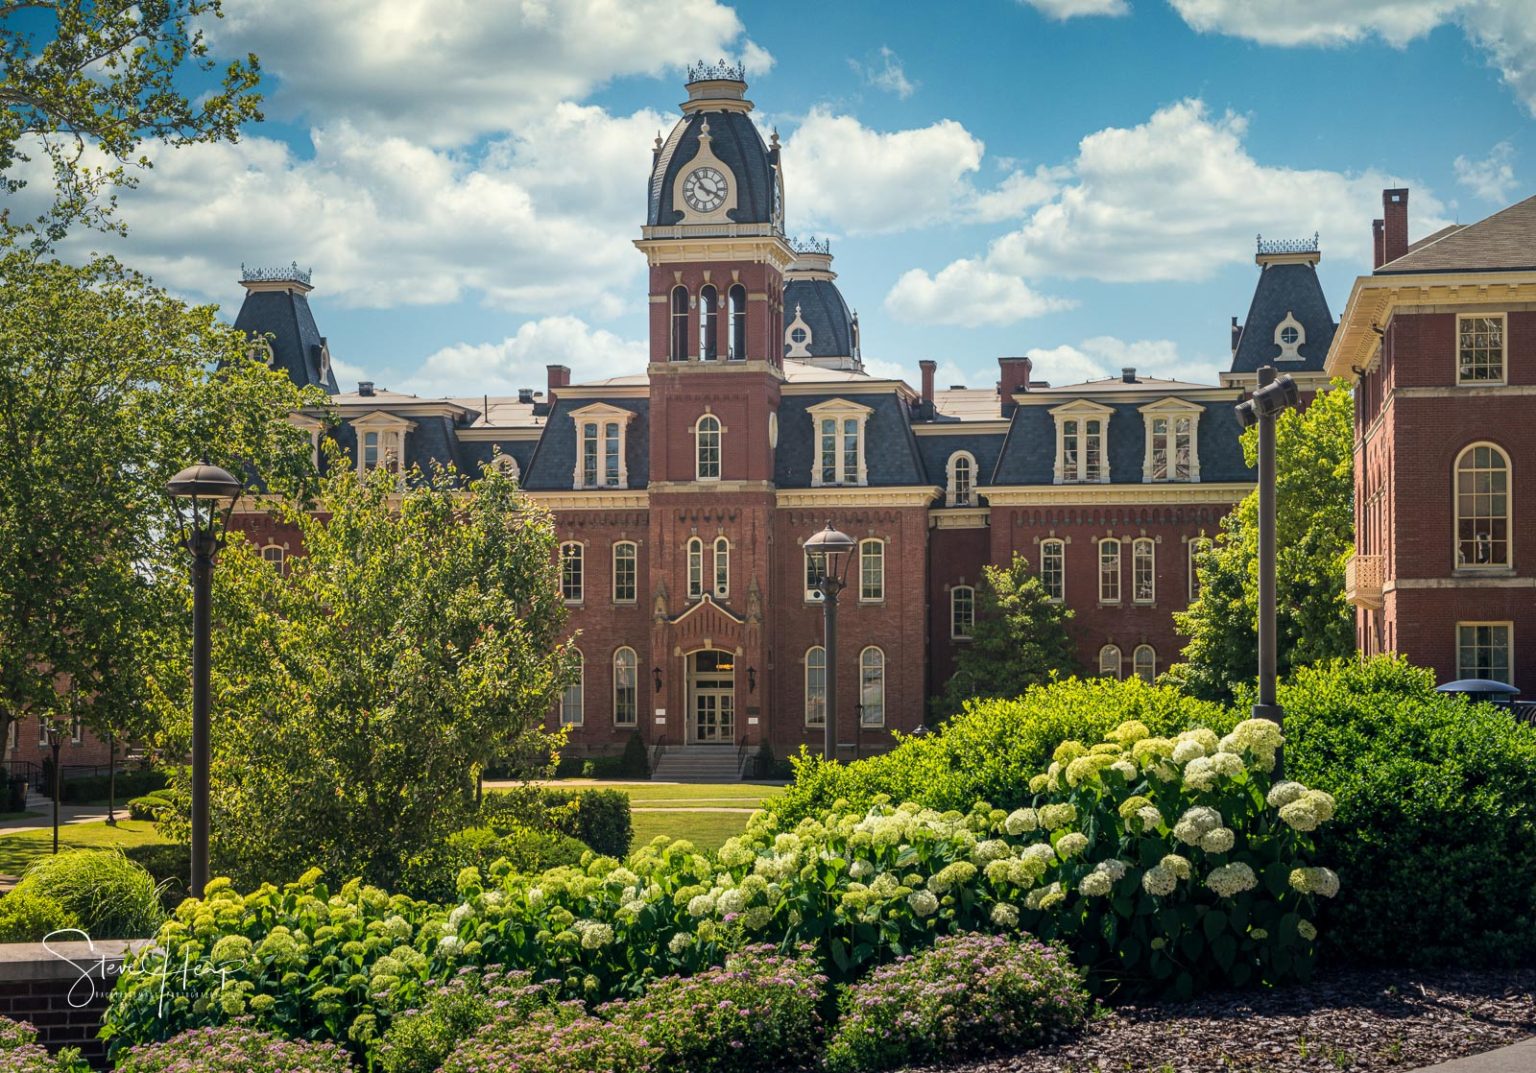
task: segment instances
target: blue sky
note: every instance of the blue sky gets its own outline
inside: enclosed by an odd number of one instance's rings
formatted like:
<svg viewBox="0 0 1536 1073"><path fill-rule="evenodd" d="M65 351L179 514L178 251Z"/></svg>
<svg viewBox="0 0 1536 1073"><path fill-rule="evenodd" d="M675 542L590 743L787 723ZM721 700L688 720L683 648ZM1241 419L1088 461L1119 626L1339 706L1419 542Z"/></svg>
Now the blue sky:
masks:
<svg viewBox="0 0 1536 1073"><path fill-rule="evenodd" d="M1227 358L1227 318L1245 313L1254 282L1253 237L1322 236L1324 286L1336 314L1364 260L1382 185L1410 185L1414 235L1448 220L1473 220L1532 192L1532 112L1536 105L1536 1L1514 0L971 0L962 3L579 0L487 5L460 0L229 0L213 41L221 53L259 52L267 72L268 118L235 147L194 147L164 154L122 206L132 234L116 252L177 292L237 310L239 265L297 262L315 269L314 309L344 377L430 394L500 392L541 383L546 362L572 364L578 379L635 371L644 360L644 260L629 244L641 227L651 139L675 120L686 61L722 55L746 60L759 121L785 139L786 205L792 231L831 235L841 287L861 316L865 355L875 369L914 379L919 358L938 359L941 383L991 383L997 354L1033 353L1039 374L1060 384L1133 364L1149 373L1212 380Z"/></svg>

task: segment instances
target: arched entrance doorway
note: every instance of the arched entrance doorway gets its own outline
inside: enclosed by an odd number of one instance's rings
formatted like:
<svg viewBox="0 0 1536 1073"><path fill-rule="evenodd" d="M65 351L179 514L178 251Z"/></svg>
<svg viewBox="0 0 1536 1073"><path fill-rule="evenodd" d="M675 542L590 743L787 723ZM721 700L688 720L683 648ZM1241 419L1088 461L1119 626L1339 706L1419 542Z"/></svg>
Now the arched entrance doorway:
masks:
<svg viewBox="0 0 1536 1073"><path fill-rule="evenodd" d="M731 652L714 649L692 652L687 658L688 715L687 741L700 744L731 744L735 739L735 656Z"/></svg>

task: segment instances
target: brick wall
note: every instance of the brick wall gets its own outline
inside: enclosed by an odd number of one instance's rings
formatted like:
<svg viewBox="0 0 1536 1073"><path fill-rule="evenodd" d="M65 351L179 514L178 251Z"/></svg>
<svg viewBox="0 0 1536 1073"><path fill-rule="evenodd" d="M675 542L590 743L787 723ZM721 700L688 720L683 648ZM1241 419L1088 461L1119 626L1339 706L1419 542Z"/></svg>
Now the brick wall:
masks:
<svg viewBox="0 0 1536 1073"><path fill-rule="evenodd" d="M0 1015L31 1023L38 1031L40 1041L54 1052L65 1046L77 1046L96 1069L106 1069L105 1044L96 1038L107 1002L126 952L143 945L147 940L55 943L47 947L41 944L0 944Z"/></svg>

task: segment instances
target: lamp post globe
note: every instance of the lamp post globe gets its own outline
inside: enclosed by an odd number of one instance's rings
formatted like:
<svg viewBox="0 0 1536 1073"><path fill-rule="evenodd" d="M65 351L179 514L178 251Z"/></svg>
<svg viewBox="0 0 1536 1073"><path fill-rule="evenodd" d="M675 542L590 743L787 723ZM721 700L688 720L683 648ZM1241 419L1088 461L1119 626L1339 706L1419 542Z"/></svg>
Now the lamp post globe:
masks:
<svg viewBox="0 0 1536 1073"><path fill-rule="evenodd" d="M166 488L177 514L182 543L192 555L193 596L191 810L191 860L189 893L201 898L209 878L209 771L211 762L210 702L211 582L214 557L223 543L230 514L243 491L243 484L227 471L205 460L185 469L170 479Z"/></svg>
<svg viewBox="0 0 1536 1073"><path fill-rule="evenodd" d="M823 758L829 762L836 757L837 670L836 650L837 608L838 595L845 586L846 573L858 543L852 537L835 529L829 520L825 528L806 540L804 546L815 574L815 589L820 593L823 605L825 669L824 728Z"/></svg>

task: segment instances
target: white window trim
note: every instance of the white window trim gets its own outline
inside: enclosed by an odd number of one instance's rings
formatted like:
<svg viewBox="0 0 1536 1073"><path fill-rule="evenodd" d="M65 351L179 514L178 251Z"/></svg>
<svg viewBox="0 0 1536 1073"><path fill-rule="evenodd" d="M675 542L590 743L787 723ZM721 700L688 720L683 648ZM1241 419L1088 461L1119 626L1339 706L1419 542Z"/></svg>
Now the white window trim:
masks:
<svg viewBox="0 0 1536 1073"><path fill-rule="evenodd" d="M584 656L578 648L575 653L577 660L577 675L574 681L564 687L560 696L557 718L559 726L584 726L585 693L584 688L585 664ZM576 692L577 699L575 720L567 722L565 717L566 711L566 697L573 688Z"/></svg>
<svg viewBox="0 0 1536 1073"><path fill-rule="evenodd" d="M261 559L275 567L280 576L286 575L287 559L287 550L286 545L270 542L260 548ZM271 549L279 553L275 559L271 558L267 554Z"/></svg>
<svg viewBox="0 0 1536 1073"><path fill-rule="evenodd" d="M1301 361L1305 359L1299 354L1299 347L1306 344L1307 339L1305 327L1294 316L1293 311L1288 310L1285 318L1276 325L1273 335L1273 341L1280 351L1274 360L1279 361ZM1286 328L1295 328L1298 338L1292 343L1285 343L1282 337Z"/></svg>
<svg viewBox="0 0 1536 1073"><path fill-rule="evenodd" d="M723 470L723 454L725 427L717 415L706 412L695 421L692 431L694 437L695 481L712 483L720 481ZM716 475L708 477L702 474L702 426L706 419L715 423L716 451Z"/></svg>
<svg viewBox="0 0 1536 1073"><path fill-rule="evenodd" d="M1118 645L1112 644L1106 644L1099 649L1098 660L1098 677L1105 677L1104 668L1106 655L1112 651L1115 656L1116 665L1112 677L1117 680L1123 680L1123 668L1124 656Z"/></svg>
<svg viewBox="0 0 1536 1073"><path fill-rule="evenodd" d="M80 745L83 741L83 735L84 731L82 718L77 717L71 720L70 739L72 744Z"/></svg>
<svg viewBox="0 0 1536 1073"><path fill-rule="evenodd" d="M520 467L515 457L506 453L498 451L493 454L488 464L493 469L515 481L520 481Z"/></svg>
<svg viewBox="0 0 1536 1073"><path fill-rule="evenodd" d="M1053 480L1054 484L1106 483L1110 482L1109 425L1114 412L1112 408L1086 400L1081 399L1053 408L1049 411L1056 424L1056 438ZM1082 423L1088 420L1101 421L1100 442L1101 472L1096 479L1090 480L1080 477L1086 465L1086 428ZM1081 424L1079 433L1085 444L1078 450L1077 473L1067 474L1064 467L1065 425L1068 420L1076 420Z"/></svg>
<svg viewBox="0 0 1536 1073"><path fill-rule="evenodd" d="M1058 546L1060 550L1060 578L1061 592L1059 596L1050 596L1047 586L1049 602L1060 604L1065 602L1066 574L1066 549L1067 543L1064 538L1045 538L1040 543L1039 572L1043 586L1045 582L1044 571L1046 549L1048 545Z"/></svg>
<svg viewBox="0 0 1536 1073"><path fill-rule="evenodd" d="M888 661L884 652L880 647L871 645L861 650L858 665L858 684L859 724L860 728L869 728L884 727L886 722L887 675ZM865 659L869 652L878 653L880 658L880 695L879 699L880 717L878 722L866 721L864 714L867 709L863 702L864 694L864 681Z"/></svg>
<svg viewBox="0 0 1536 1073"><path fill-rule="evenodd" d="M1157 554L1156 539L1145 537L1135 538L1131 543L1132 549L1131 565L1132 569L1131 583L1132 591L1132 603L1145 606L1156 604L1157 574ZM1136 574L1137 552L1144 548L1150 548L1151 572L1151 595L1144 599L1139 597L1136 590Z"/></svg>
<svg viewBox="0 0 1536 1073"><path fill-rule="evenodd" d="M1460 314L1456 315L1453 357L1455 365L1457 386L1480 387L1503 386L1508 384L1510 352L1507 314L1501 313L1474 313ZM1501 337L1502 341L1500 367L1500 376L1496 379L1463 379L1460 354L1461 324L1465 319L1497 320L1501 322Z"/></svg>
<svg viewBox="0 0 1536 1073"><path fill-rule="evenodd" d="M812 330L802 317L801 307L797 302L794 320L787 326L784 333L785 357L793 359L804 359L812 356L809 349L813 342ZM793 337L797 330L804 332L804 338L796 343Z"/></svg>
<svg viewBox="0 0 1536 1073"><path fill-rule="evenodd" d="M305 431L309 435L311 452L311 466L318 470L320 463L320 441L325 428L325 423L318 419L299 413L293 413L288 416L289 423Z"/></svg>
<svg viewBox="0 0 1536 1073"><path fill-rule="evenodd" d="M1512 569L1515 544L1514 469L1510 453L1500 445L1491 441L1479 440L1468 444L1456 454L1452 467L1451 493L1453 510L1452 567L1455 572L1506 572ZM1506 477L1505 506L1506 551L1505 561L1496 563L1463 563L1459 561L1461 521L1460 511L1461 501L1459 485L1461 463L1468 453L1480 447L1493 449L1503 460Z"/></svg>
<svg viewBox="0 0 1536 1073"><path fill-rule="evenodd" d="M1455 622L1453 641L1455 652L1455 662L1458 679L1472 676L1462 665L1461 654L1460 632L1463 627L1503 627L1506 631L1510 678L1514 677L1515 667L1515 629L1513 620L1471 620ZM1514 686L1513 681L1505 683Z"/></svg>
<svg viewBox="0 0 1536 1073"><path fill-rule="evenodd" d="M960 641L969 641L973 639L974 633L976 603L975 602L975 586L963 585L952 586L950 593L950 639ZM956 627L958 596L962 592L969 593L971 604L971 633L958 633Z"/></svg>
<svg viewBox="0 0 1536 1073"><path fill-rule="evenodd" d="M822 645L812 645L806 651L803 663L804 697L803 714L805 727L819 729L825 727L826 707L826 672L825 651ZM812 654L818 652L822 655L820 696L822 717L822 722L813 722L811 717L812 711L811 701L812 697L811 675L812 667Z"/></svg>
<svg viewBox="0 0 1536 1073"><path fill-rule="evenodd" d="M687 600L700 600L706 590L706 583L704 569L704 543L701 537L695 536L689 538L685 545L685 591ZM695 584L695 564L697 568L697 584Z"/></svg>
<svg viewBox="0 0 1536 1073"><path fill-rule="evenodd" d="M557 560L559 571L559 590L566 606L578 606L584 604L585 590L585 545L579 541L564 541L559 546ZM565 566L567 558L565 549L569 547L577 549L577 554L574 558L578 564L579 595L575 597L567 597L565 593Z"/></svg>
<svg viewBox="0 0 1536 1073"><path fill-rule="evenodd" d="M1149 644L1139 644L1133 651L1132 660L1132 672L1134 677L1141 677L1140 670L1140 657L1143 652L1151 653L1151 676L1145 680L1149 682L1155 681L1157 670L1157 654L1155 648Z"/></svg>
<svg viewBox="0 0 1536 1073"><path fill-rule="evenodd" d="M876 537L859 540L857 565L858 569L858 602L862 604L882 604L886 598L885 539ZM865 547L870 545L879 546L880 574L879 597L866 597L864 591L864 567Z"/></svg>
<svg viewBox="0 0 1536 1073"><path fill-rule="evenodd" d="M1143 420L1145 445L1144 450L1143 483L1200 483L1199 444L1199 420L1204 411L1202 406L1174 397L1169 397L1139 408ZM1175 464L1176 420L1182 416L1191 419L1189 475L1183 478L1174 476ZM1168 463L1168 476L1156 479L1153 475L1154 447L1153 420L1160 417L1168 421L1167 445Z"/></svg>
<svg viewBox="0 0 1536 1073"><path fill-rule="evenodd" d="M632 647L625 645L615 649L612 662L613 718L615 727L634 727L638 725L638 716L640 700L639 679L639 663L637 654ZM628 651L631 660L633 675L632 686L634 693L634 703L633 720L625 723L619 719L620 655Z"/></svg>
<svg viewBox="0 0 1536 1073"><path fill-rule="evenodd" d="M868 419L873 412L872 408L837 397L807 408L812 421L813 456L811 487L838 486L868 486L867 466L866 433ZM837 422L835 470L835 480L829 485L822 481L823 446L820 427L822 419L833 419ZM846 474L844 454L842 449L843 423L847 419L857 420L857 473L853 475Z"/></svg>
<svg viewBox="0 0 1536 1073"><path fill-rule="evenodd" d="M368 472L365 462L364 438L369 431L379 433L379 467L385 466L392 455L396 463L398 471L403 473L405 464L405 437L416 428L416 423L382 411L375 411L351 421L357 440L356 470L361 476Z"/></svg>
<svg viewBox="0 0 1536 1073"><path fill-rule="evenodd" d="M573 490L628 489L627 459L627 428L636 415L631 411L604 403L594 403L571 412L576 446L573 479ZM583 458L582 425L591 422L598 425L598 462L597 483L589 486L583 483ZM618 434L618 460L619 466L618 485L603 484L605 424L616 421L619 425Z"/></svg>
<svg viewBox="0 0 1536 1073"><path fill-rule="evenodd" d="M946 464L946 506L977 506L977 463L973 453L962 450L951 453ZM960 503L956 477L956 465L961 459L969 463L970 485L967 500Z"/></svg>
<svg viewBox="0 0 1536 1073"><path fill-rule="evenodd" d="M710 577L710 591L716 600L725 600L729 598L730 590L730 555L731 547L729 539L721 534L712 543L712 569Z"/></svg>
<svg viewBox="0 0 1536 1073"><path fill-rule="evenodd" d="M638 579L639 569L638 546L636 542L627 540L615 541L612 546L610 559L611 565L611 590L613 603L623 605L630 605L638 602ZM635 597L629 598L622 598L618 596L619 586L619 580L618 569L620 548L631 548L634 552L634 583Z"/></svg>
<svg viewBox="0 0 1536 1073"><path fill-rule="evenodd" d="M1096 544L1096 566L1098 581L1098 602L1102 605L1120 605L1123 601L1124 578L1123 574L1124 560L1123 562L1124 541L1114 537L1103 537ZM1113 598L1105 597L1104 572L1104 546L1111 543L1116 546L1116 592Z"/></svg>

